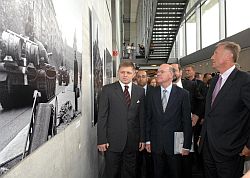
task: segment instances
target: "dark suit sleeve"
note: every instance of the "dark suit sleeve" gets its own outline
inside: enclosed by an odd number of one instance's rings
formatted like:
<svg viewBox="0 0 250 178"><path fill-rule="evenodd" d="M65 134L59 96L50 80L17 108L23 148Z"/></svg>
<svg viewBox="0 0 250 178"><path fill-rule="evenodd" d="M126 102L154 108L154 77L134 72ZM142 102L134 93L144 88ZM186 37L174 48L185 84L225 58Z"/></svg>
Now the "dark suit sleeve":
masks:
<svg viewBox="0 0 250 178"><path fill-rule="evenodd" d="M142 94L140 102L141 102L140 105L139 113L140 125L140 142L145 142L145 103L144 90L142 90Z"/></svg>
<svg viewBox="0 0 250 178"><path fill-rule="evenodd" d="M191 147L192 139L192 132L191 115L191 107L189 98L189 94L186 90L183 94L182 112L183 113L182 117L182 121L184 136L184 141L183 148L188 149L192 148Z"/></svg>
<svg viewBox="0 0 250 178"><path fill-rule="evenodd" d="M196 82L193 82L193 99L192 104L193 110L192 108L192 113L197 115L198 117L199 115L199 119L203 118L204 117L205 107L205 99L206 95L204 91L205 90L205 86L201 81L199 86Z"/></svg>
<svg viewBox="0 0 250 178"><path fill-rule="evenodd" d="M247 106L248 110L250 110L250 78L249 81L244 85L243 85L242 89L241 96L245 105ZM247 136L246 134L247 140L246 146L250 149L250 114L249 114L246 128L247 132L246 130Z"/></svg>
<svg viewBox="0 0 250 178"><path fill-rule="evenodd" d="M108 92L108 88L104 86L102 91L100 95L99 102L98 118L97 127L97 144L100 145L100 144L104 144L108 143L107 138L107 120L109 112L109 105Z"/></svg>
<svg viewBox="0 0 250 178"><path fill-rule="evenodd" d="M147 92L146 99L146 104L145 102L146 106L145 113L146 117L145 115L146 121L146 142L149 141L151 141L150 136L151 132L152 118L152 109L151 105L152 101L152 90L149 92Z"/></svg>

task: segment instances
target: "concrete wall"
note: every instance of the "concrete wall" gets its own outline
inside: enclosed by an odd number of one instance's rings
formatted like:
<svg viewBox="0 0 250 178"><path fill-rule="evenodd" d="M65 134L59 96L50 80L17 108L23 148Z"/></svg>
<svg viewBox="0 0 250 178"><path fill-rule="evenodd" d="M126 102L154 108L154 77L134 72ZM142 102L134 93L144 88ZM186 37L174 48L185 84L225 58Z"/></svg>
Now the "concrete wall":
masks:
<svg viewBox="0 0 250 178"><path fill-rule="evenodd" d="M112 27L109 9L111 0L104 1L102 0L85 0L84 6L82 11L83 13L83 19L82 23L83 27L83 41L82 72L83 76L82 85L82 117L76 119L63 131L47 142L39 148L6 174L2 178L79 178L98 178L98 154L96 144L96 126L92 127L91 100L91 64L90 44L89 21L89 10L96 12L100 22L100 51L107 48L112 53ZM117 33L119 34L119 29Z"/></svg>

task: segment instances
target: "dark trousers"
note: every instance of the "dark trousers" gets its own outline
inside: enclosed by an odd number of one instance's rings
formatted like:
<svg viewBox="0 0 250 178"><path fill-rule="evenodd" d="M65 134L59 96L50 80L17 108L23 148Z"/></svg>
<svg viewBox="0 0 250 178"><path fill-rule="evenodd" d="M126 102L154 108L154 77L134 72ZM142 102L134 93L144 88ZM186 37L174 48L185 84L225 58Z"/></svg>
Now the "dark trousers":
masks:
<svg viewBox="0 0 250 178"><path fill-rule="evenodd" d="M189 155L185 156L181 156L182 162L182 177L188 178L192 178L192 170L193 160L192 158L194 153L189 153Z"/></svg>
<svg viewBox="0 0 250 178"><path fill-rule="evenodd" d="M144 150L140 152L139 150L137 153L137 157L136 174L136 178L153 178L153 161L151 153L148 153L144 148Z"/></svg>
<svg viewBox="0 0 250 178"><path fill-rule="evenodd" d="M135 178L136 176L136 151L130 152L125 149L123 152L118 152L106 151L105 156L105 178Z"/></svg>
<svg viewBox="0 0 250 178"><path fill-rule="evenodd" d="M182 171L181 166L182 168L181 161L181 155L168 155L164 153L152 153L154 165L154 178L181 178L181 173Z"/></svg>
<svg viewBox="0 0 250 178"><path fill-rule="evenodd" d="M223 161L219 162L215 161L211 152L212 151L208 144L207 139L205 139L202 150L202 154L204 163L204 170L205 178L238 178L242 177L243 173L244 163L244 157L242 157L238 155L236 155L226 159L224 159L228 161Z"/></svg>

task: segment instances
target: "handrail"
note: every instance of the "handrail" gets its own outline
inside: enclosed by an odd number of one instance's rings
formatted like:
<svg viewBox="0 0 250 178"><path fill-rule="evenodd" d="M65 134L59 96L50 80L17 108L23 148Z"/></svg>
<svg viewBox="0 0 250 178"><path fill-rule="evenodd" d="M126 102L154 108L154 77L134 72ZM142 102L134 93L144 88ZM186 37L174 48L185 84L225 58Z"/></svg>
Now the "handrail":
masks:
<svg viewBox="0 0 250 178"><path fill-rule="evenodd" d="M33 102L32 110L31 115L31 119L29 125L28 134L27 134L24 148L22 156L22 159L24 159L26 155L26 153L25 155L26 151L28 140L30 141L31 140L30 138L32 134L33 126L35 118L35 114L37 102L37 98L41 97L41 93L36 90L35 89L33 96L34 99Z"/></svg>

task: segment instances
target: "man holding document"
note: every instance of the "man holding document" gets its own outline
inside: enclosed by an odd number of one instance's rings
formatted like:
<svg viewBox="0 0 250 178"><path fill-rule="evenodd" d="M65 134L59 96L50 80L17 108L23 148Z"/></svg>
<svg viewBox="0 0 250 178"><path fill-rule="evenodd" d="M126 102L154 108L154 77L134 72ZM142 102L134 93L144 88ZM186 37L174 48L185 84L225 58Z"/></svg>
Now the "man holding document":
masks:
<svg viewBox="0 0 250 178"><path fill-rule="evenodd" d="M189 92L172 84L174 74L174 70L172 66L168 64L162 64L159 68L157 74L157 82L161 85L153 89L149 92L148 99L148 104L146 114L146 148L148 152L152 152L152 154L154 165L154 177L158 178L162 178L166 176L172 178L181 178L182 167L181 162L181 157L188 155L191 148L192 137L191 108L189 98ZM176 132L183 132L184 139L183 146L181 150L179 150L179 154L174 154L175 151L177 151L179 146L174 144L175 140L174 136ZM176 145L176 149L174 148Z"/></svg>

